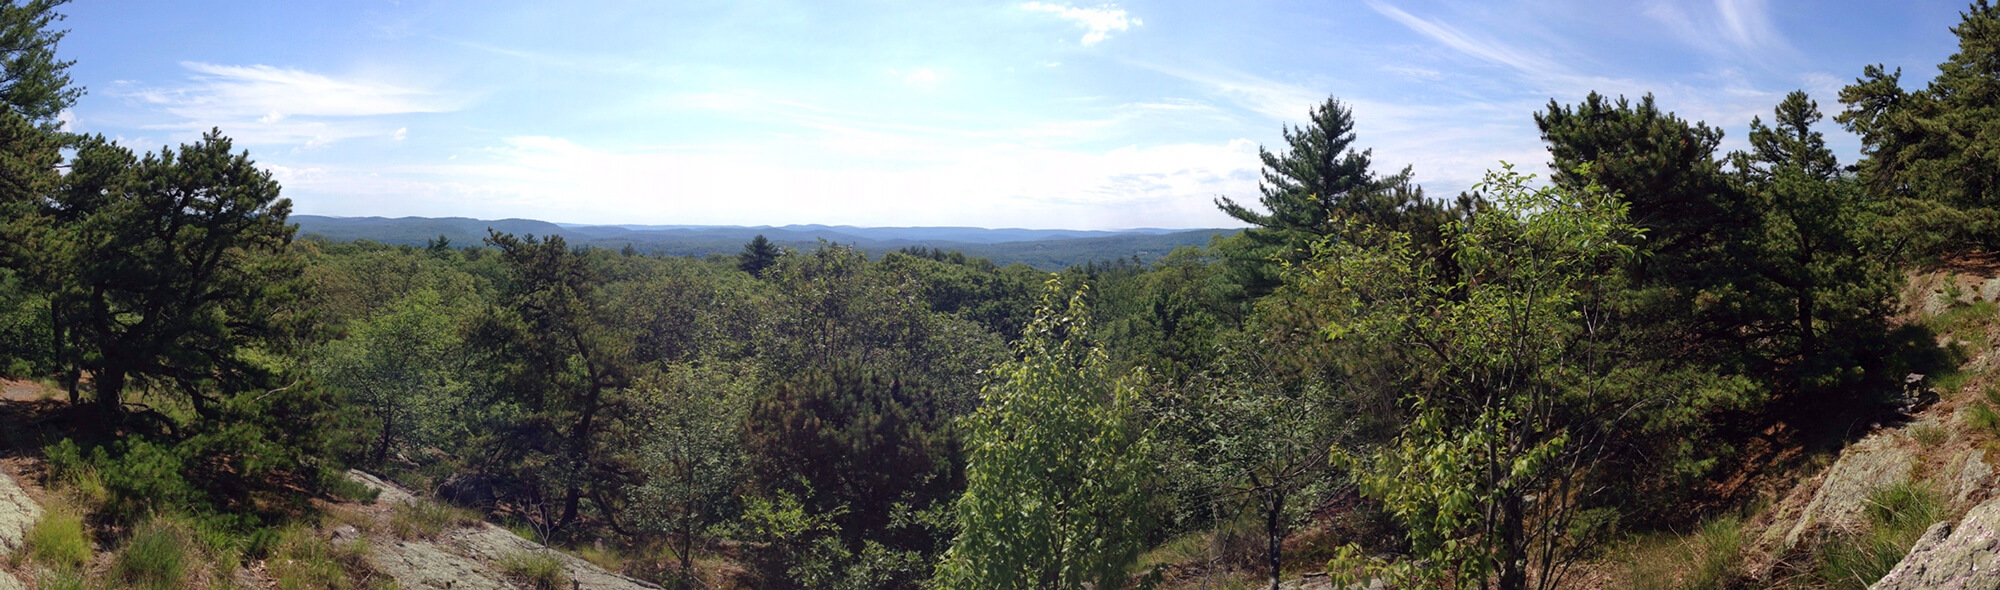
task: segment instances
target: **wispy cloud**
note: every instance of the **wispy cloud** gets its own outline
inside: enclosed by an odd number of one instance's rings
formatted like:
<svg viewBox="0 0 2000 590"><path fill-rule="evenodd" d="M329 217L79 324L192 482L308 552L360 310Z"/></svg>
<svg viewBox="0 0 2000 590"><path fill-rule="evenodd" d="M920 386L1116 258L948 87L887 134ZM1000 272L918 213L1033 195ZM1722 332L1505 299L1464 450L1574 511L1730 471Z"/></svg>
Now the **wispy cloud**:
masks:
<svg viewBox="0 0 2000 590"><path fill-rule="evenodd" d="M1369 7L1416 32L1472 57L1498 65L1509 67L1529 75L1547 78L1572 76L1569 70L1546 58L1522 51L1497 40L1468 33L1443 22L1418 17L1380 0L1365 0Z"/></svg>
<svg viewBox="0 0 2000 590"><path fill-rule="evenodd" d="M190 61L180 64L191 72L185 84L175 87L130 87L125 95L182 120L150 125L146 128L197 132L216 126L245 144L290 144L310 147L354 137L393 135L398 127L375 119L385 116L456 111L460 101L423 89L368 78L342 78L300 70L262 65L221 65Z"/></svg>
<svg viewBox="0 0 2000 590"><path fill-rule="evenodd" d="M1142 20L1131 16L1124 10L1119 8L1114 4L1108 4L1095 8L1079 8L1071 6L1039 2L1028 2L1021 6L1026 10L1052 13L1063 19L1072 21L1085 27L1087 31L1080 41L1081 45L1092 45L1104 40L1113 32L1121 32L1143 24Z"/></svg>
<svg viewBox="0 0 2000 590"><path fill-rule="evenodd" d="M1737 61L1758 63L1767 62L1772 55L1792 55L1794 50L1772 21L1765 0L1721 0L1695 1L1657 0L1647 5L1643 12L1647 17L1661 24L1685 44L1715 56Z"/></svg>

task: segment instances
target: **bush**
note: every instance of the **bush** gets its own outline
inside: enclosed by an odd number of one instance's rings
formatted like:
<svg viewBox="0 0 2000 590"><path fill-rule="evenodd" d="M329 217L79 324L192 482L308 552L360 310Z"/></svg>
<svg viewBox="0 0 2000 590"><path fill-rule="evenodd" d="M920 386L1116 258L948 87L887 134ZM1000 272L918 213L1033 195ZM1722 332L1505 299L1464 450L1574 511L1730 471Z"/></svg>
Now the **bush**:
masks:
<svg viewBox="0 0 2000 590"><path fill-rule="evenodd" d="M177 522L165 519L151 519L139 525L114 563L111 574L118 580L135 588L158 589L164 590L183 587L189 571L191 537L185 527Z"/></svg>
<svg viewBox="0 0 2000 590"><path fill-rule="evenodd" d="M503 572L537 590L558 590L566 586L567 578L566 567L562 559L545 550L540 551L516 553L502 559L500 565Z"/></svg>
<svg viewBox="0 0 2000 590"><path fill-rule="evenodd" d="M75 511L65 506L53 506L27 532L25 540L29 556L42 566L65 571L77 570L90 560L92 553L91 543L85 531L82 517Z"/></svg>

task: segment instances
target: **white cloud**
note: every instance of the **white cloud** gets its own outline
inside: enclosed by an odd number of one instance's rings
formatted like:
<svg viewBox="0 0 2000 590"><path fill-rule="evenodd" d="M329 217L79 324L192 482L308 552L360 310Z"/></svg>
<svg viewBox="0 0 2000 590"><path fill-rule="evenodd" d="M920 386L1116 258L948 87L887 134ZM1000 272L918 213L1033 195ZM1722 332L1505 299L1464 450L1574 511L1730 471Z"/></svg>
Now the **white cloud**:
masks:
<svg viewBox="0 0 2000 590"><path fill-rule="evenodd" d="M1095 8L1084 8L1040 2L1029 2L1020 6L1025 10L1052 13L1063 19L1072 21L1088 29L1080 43L1087 46L1104 40L1113 32L1121 32L1143 24L1141 19L1129 16L1127 12L1113 4L1108 4Z"/></svg>
<svg viewBox="0 0 2000 590"><path fill-rule="evenodd" d="M601 223L663 222L720 224L839 223L882 225L948 225L975 219L986 226L1095 228L1222 226L1234 224L1212 207L1214 196L1255 199L1258 164L1255 143L1245 139L1091 150L995 145L950 146L912 143L872 156L873 165L815 164L840 149L811 143L720 147L634 148L591 146L552 136L518 136L456 162L390 168L377 174L356 170L284 169L287 190L306 212L337 201L341 210L354 211L366 202L372 215L418 215L477 210L493 216L520 216L568 222ZM945 151L935 161L905 162L894 156L904 150Z"/></svg>
<svg viewBox="0 0 2000 590"><path fill-rule="evenodd" d="M216 126L242 144L313 147L353 137L392 135L395 129L379 119L390 116L455 111L461 101L424 89L360 77L342 78L300 70L260 65L220 65L197 62L181 62L191 73L186 83L178 87L138 87L125 94L143 104L157 109L178 120L141 126L149 129L174 130L190 136Z"/></svg>
<svg viewBox="0 0 2000 590"><path fill-rule="evenodd" d="M395 130L392 135L392 139L396 141L401 141L406 139L408 130L407 127L402 127Z"/></svg>

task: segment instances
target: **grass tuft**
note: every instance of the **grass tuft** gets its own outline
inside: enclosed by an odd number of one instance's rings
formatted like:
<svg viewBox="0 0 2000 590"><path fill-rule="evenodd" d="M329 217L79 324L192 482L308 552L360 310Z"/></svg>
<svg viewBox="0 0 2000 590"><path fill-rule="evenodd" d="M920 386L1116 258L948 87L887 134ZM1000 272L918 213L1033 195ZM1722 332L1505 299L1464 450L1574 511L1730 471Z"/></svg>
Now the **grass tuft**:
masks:
<svg viewBox="0 0 2000 590"><path fill-rule="evenodd" d="M338 543L322 537L303 527L293 526L278 532L266 564L281 590L347 590L364 587L363 583L372 575L365 559L369 547L364 537L348 543Z"/></svg>
<svg viewBox="0 0 2000 590"><path fill-rule="evenodd" d="M1867 513L1871 524L1866 531L1836 537L1819 546L1812 576L1826 589L1865 589L1885 575L1901 561L1925 530L1946 516L1945 502L1937 492L1919 484L1907 482L1879 490L1870 495Z"/></svg>
<svg viewBox="0 0 2000 590"><path fill-rule="evenodd" d="M480 518L471 511L433 501L420 501L415 503L399 503L392 508L390 526L392 533L400 539L433 539L449 529L471 526L480 522Z"/></svg>
<svg viewBox="0 0 2000 590"><path fill-rule="evenodd" d="M192 542L184 526L172 520L155 518L140 524L116 559L112 569L113 576L130 587L163 590L183 587L190 569L188 548Z"/></svg>
<svg viewBox="0 0 2000 590"><path fill-rule="evenodd" d="M92 546L84 526L83 518L74 510L60 504L51 506L37 522L28 530L25 538L28 554L35 562L45 567L66 571L78 570L89 561L92 555Z"/></svg>
<svg viewBox="0 0 2000 590"><path fill-rule="evenodd" d="M519 553L507 556L499 562L503 572L537 590L558 590L566 585L567 577L565 564L559 557L547 551L536 551Z"/></svg>

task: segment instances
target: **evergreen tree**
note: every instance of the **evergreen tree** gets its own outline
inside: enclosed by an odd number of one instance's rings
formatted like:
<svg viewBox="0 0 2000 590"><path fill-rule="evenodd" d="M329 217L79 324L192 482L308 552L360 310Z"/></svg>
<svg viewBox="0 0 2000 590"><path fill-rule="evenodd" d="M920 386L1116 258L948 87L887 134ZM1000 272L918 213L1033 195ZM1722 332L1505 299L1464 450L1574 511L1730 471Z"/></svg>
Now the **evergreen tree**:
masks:
<svg viewBox="0 0 2000 590"><path fill-rule="evenodd" d="M60 128L59 115L85 93L82 87L72 85L67 70L75 62L58 60L55 56L56 46L68 32L50 28L65 17L54 10L69 0L30 0L19 5L12 1L0 3L0 105L44 131L54 132Z"/></svg>
<svg viewBox="0 0 2000 590"><path fill-rule="evenodd" d="M476 338L497 356L500 390L508 393L523 415L494 438L489 468L507 474L520 484L518 503L539 512L534 516L549 530L563 530L577 517L582 499L591 499L615 528L617 508L608 503L635 475L626 463L630 448L615 442L631 409L624 391L632 382L634 335L627 332L599 289L604 282L584 252L570 249L561 236L519 238L495 231L486 240L499 249L507 274L501 304L482 321Z"/></svg>
<svg viewBox="0 0 2000 590"><path fill-rule="evenodd" d="M1342 219L1350 217L1394 229L1432 235L1447 216L1443 207L1424 199L1421 188L1411 183L1411 168L1383 178L1372 171L1372 150L1355 150L1351 109L1332 97L1310 111L1311 124L1301 127L1287 126L1282 130L1288 152L1278 154L1259 148L1263 165L1260 202L1267 212L1259 213L1227 197L1216 198L1216 206L1231 217L1255 226L1242 234L1249 242L1226 248L1243 266L1243 281L1251 296L1266 294L1279 283L1274 260L1297 262L1309 256L1312 243L1335 234L1343 226Z"/></svg>
<svg viewBox="0 0 2000 590"><path fill-rule="evenodd" d="M1885 321L1893 314L1895 274L1870 250L1869 220L1873 217L1861 188L1851 177L1841 176L1837 160L1813 125L1822 119L1816 103L1802 91L1794 91L1776 108L1771 126L1753 119L1749 136L1752 152L1732 154L1736 170L1763 223L1756 238L1763 253L1763 277L1770 283L1763 313L1771 320L1759 323L1760 354L1769 364L1759 370L1783 376L1785 390L1818 393L1855 384L1862 379L1889 377ZM1824 396L1812 395L1797 400L1804 406L1828 408Z"/></svg>
<svg viewBox="0 0 2000 590"><path fill-rule="evenodd" d="M301 263L289 248L296 228L286 223L291 201L279 197L279 185L244 154L230 154L231 141L212 130L197 143L136 158L130 151L97 137L85 140L45 214L53 221L42 235L44 280L57 289L52 296L63 344L74 351L65 360L91 374L99 407L109 416L120 412L124 387L134 378L161 380L184 394L204 417L215 413L215 387L230 392L269 384L273 368L256 360L250 349L282 350L286 331L284 303L295 298Z"/></svg>
<svg viewBox="0 0 2000 590"><path fill-rule="evenodd" d="M781 252L779 248L768 240L765 236L759 234L746 244L743 250L738 257L738 268L755 276L761 277L765 269L774 265Z"/></svg>
<svg viewBox="0 0 2000 590"><path fill-rule="evenodd" d="M1959 51L1939 66L1939 73L1923 91L1905 91L1900 85L1901 70L1886 73L1881 65L1866 66L1863 75L1839 94L1847 108L1835 120L1862 139L1864 159L1857 165L1860 176L1872 194L1887 201L1883 210L1888 214L1877 231L1893 242L1890 246L1905 255L1922 257L1948 254L1968 249L2000 247L2000 134L1995 134L1992 122L2000 119L2000 9L1986 0L1976 0L1962 15L1962 21L1951 29L1959 38Z"/></svg>

